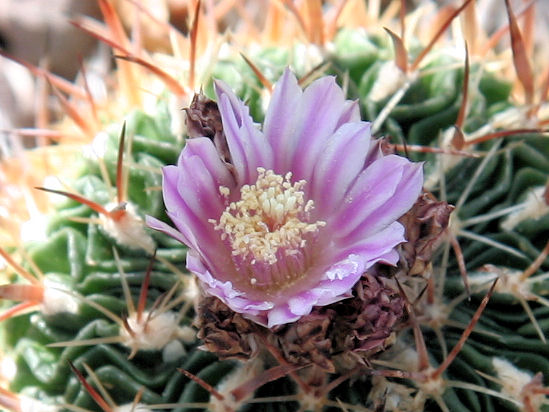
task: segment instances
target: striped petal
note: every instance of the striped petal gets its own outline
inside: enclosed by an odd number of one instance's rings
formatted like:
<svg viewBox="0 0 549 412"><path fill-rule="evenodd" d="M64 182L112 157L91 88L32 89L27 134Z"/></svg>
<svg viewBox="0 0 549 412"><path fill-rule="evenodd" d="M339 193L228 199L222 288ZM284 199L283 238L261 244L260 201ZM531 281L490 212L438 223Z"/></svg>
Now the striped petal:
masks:
<svg viewBox="0 0 549 412"><path fill-rule="evenodd" d="M356 122L343 124L335 133L317 160L311 184L311 197L315 199L316 213L320 216L330 215L336 207L340 206L344 196L363 168L364 163L370 143L370 124L365 122Z"/></svg>
<svg viewBox="0 0 549 412"><path fill-rule="evenodd" d="M356 243L346 247L337 255L341 258L350 254L360 256L364 263L366 270L376 263L382 261L387 264L396 264L398 259L398 253L393 253L395 247L406 240L404 236L404 227L398 222L393 222L384 229L367 238L363 239Z"/></svg>
<svg viewBox="0 0 549 412"><path fill-rule="evenodd" d="M263 131L267 140L273 149L274 163L274 170L278 173L284 173L284 171L290 170L290 162L294 152L296 143L296 137L295 130L299 122L299 116L296 115L296 110L302 97L303 91L299 86L296 78L290 70L286 69L283 75L275 85L271 101L265 117Z"/></svg>
<svg viewBox="0 0 549 412"><path fill-rule="evenodd" d="M342 89L335 83L334 77L324 77L312 83L304 92L295 115L299 117L300 121L295 130L295 150L292 157L291 170L296 180L304 179L310 181L314 167L319 155L323 150L327 142L333 135L343 113L345 100Z"/></svg>
<svg viewBox="0 0 549 412"><path fill-rule="evenodd" d="M218 99L218 104L222 119L224 132L226 137L229 150L231 154L232 161L237 173L237 183L241 185L253 183L257 178L257 167L263 167L267 169L272 169L273 165L273 154L271 146L265 138L263 134L254 123L249 113L249 108L239 99L234 94L226 84L220 81L215 81L215 89Z"/></svg>
<svg viewBox="0 0 549 412"><path fill-rule="evenodd" d="M388 188L387 192L392 193L392 196L387 197L383 203L374 210L365 205L365 213L362 213L361 218L357 225L353 228L351 232L342 238L345 243L353 243L369 237L373 234L381 231L398 219L411 208L417 199L422 188L423 180L422 164L414 164L410 163L405 159L399 157L408 163L403 165L402 176L394 187Z"/></svg>
<svg viewBox="0 0 549 412"><path fill-rule="evenodd" d="M421 164L413 164L406 159L395 155L390 155L377 160L363 171L345 196L344 206L338 216L334 218L333 225L338 228L337 239L344 239L345 244L354 243L352 239L346 239L352 236L365 238L377 231L381 230L400 217L413 205L419 194L422 184L422 173ZM360 230L361 236L357 235Z"/></svg>

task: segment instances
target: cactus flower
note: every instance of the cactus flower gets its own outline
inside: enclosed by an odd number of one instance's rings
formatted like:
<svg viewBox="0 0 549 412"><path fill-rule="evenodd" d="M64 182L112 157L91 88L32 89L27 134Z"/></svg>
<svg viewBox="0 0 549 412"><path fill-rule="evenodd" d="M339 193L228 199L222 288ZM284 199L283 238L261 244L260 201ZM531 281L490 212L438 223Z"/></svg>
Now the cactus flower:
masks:
<svg viewBox="0 0 549 412"><path fill-rule="evenodd" d="M167 212L177 229L149 216L148 225L173 237L188 246L187 268L196 275L204 293L218 298L233 310L258 323L270 327L293 322L310 313L314 306L323 306L351 297L353 287L365 272L377 262L394 264L400 259L395 247L406 240L404 228L397 220L410 209L418 197L423 183L422 165L395 155L384 155L377 141L371 139L369 122L360 121L358 103L347 100L333 77L321 77L303 90L290 70L286 70L275 86L262 129L255 124L249 114L249 108L220 80L214 84L229 158L217 149L212 138L204 137L189 138L176 164L163 168L163 195Z"/></svg>

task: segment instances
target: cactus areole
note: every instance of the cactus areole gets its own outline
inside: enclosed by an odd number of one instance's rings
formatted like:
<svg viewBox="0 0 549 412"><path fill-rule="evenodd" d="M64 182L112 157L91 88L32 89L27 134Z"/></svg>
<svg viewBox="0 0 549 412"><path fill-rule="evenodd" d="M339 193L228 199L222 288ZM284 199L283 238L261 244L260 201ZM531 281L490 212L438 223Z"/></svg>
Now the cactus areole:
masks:
<svg viewBox="0 0 549 412"><path fill-rule="evenodd" d="M272 327L293 322L310 313L315 306L325 306L352 296L352 289L366 271L377 262L395 264L400 257L394 247L406 241L404 227L397 220L410 209L418 197L423 183L422 165L395 155L383 155L378 142L371 138L369 122L360 121L358 103L347 100L333 77L321 77L302 90L292 72L287 69L275 86L262 129L253 123L247 106L221 81L214 83L229 155L221 153L211 137L195 137L188 139L176 165L163 167L163 195L167 212L176 229L149 216L148 225L173 237L188 246L187 268L196 275L204 293L218 298L233 310L262 325Z"/></svg>

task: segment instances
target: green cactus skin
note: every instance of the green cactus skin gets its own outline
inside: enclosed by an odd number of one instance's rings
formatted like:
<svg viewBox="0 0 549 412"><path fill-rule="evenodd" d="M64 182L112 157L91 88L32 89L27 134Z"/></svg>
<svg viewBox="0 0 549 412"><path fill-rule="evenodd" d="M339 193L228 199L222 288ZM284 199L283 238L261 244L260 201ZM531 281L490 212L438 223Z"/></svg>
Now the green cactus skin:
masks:
<svg viewBox="0 0 549 412"><path fill-rule="evenodd" d="M215 398L177 370L181 367L219 389L221 382L244 367L236 361L218 361L215 355L200 350L198 341L181 341L184 349L166 363L161 350L140 351L130 360L129 349L115 342L62 348L46 346L51 343L116 336L121 332L119 326L88 303L100 305L119 316L128 313L120 273L111 249L117 248L132 298L136 301L151 258L148 254L117 242L98 225L78 223L69 219L90 217L95 214L86 206L67 199L50 219L47 241L27 245L29 256L48 277L55 278L88 301L78 300L78 313L49 315L38 312L8 320L2 324L2 339L19 368L10 390L39 399L47 404L69 404L92 410L100 410L70 370L68 360L81 370L84 363L90 366L118 405L130 403L138 391L142 391L141 403L148 405L205 402ZM439 183L434 186L433 193L440 198L445 195L449 203L457 204L476 171L482 168L467 197L454 213L459 222L522 203L533 189L544 186L549 172L549 146L546 135L519 135L480 144L476 150L486 152L498 145L489 158L463 158L443 175L437 167L438 155L412 152L410 158L425 161L426 175L438 174L438 182L444 181L444 194ZM446 381L468 382L500 393L502 387L484 376L495 376L494 358L504 358L521 370L549 377L549 347L542 342L520 302L513 295L496 293L458 356L443 375ZM393 142L438 147L441 135L453 127L462 100L463 64L454 57L442 54L428 64L430 74L417 78L388 116L377 136L391 135ZM151 215L166 220L160 190L150 190L161 186L160 166L174 163L183 145L183 138L170 133L170 114L164 103L160 103L154 117L136 110L126 117L128 136L133 136L128 199L136 208L139 216ZM503 229L504 216L471 225L466 230L513 248L514 254L468 238L458 236L470 277L480 276L479 268L487 263L521 273L543 250L549 231L549 213L537 218L526 217L508 229ZM335 38L332 52L323 57L330 63L328 71L340 79L347 75L349 98L359 98L365 120L375 120L392 94L378 101L372 100L372 89L384 79L383 64L391 60L392 52L387 39L371 38L357 30L342 30ZM471 133L492 122L497 114L512 107L509 84L472 65L470 75L479 81L471 92L470 110L463 129ZM218 61L212 76L227 81L250 106L255 120L261 121L263 111L261 86L243 60L236 57ZM489 411L518 410L513 403L467 389L447 388L442 398L450 411ZM255 398L298 394L289 401L241 405L241 410L289 411L305 409L306 397L288 377L261 386L255 393ZM273 81L290 62L300 76L313 65L300 52L271 48L249 56ZM383 399L373 397L372 377L362 376L342 383L328 394L334 402L326 410L337 410L335 400L368 408L383 404ZM70 183L75 191L102 205L113 199L95 159L84 159L79 179ZM476 287L471 299L461 301L450 314L451 324L441 330L448 351L456 344L463 330L452 325L468 324L487 288ZM177 273L157 259L152 270L146 308L151 308L156 300L179 280L188 285L191 277ZM452 251L446 269L442 250L433 261L435 277L445 271L443 306L465 291L456 260ZM163 235L147 230L157 244L157 256L179 268L184 268L185 247ZM115 176L120 124L104 125L108 135L104 160L112 182ZM424 327L423 332L433 367L443 361L443 350L432 329ZM549 336L549 308L534 302L528 302L545 335ZM194 316L192 299L188 298L172 309L177 311L190 304L191 308L180 321L180 326L191 326ZM396 347L414 349L413 336L409 328L398 335ZM547 296L549 280L533 282L532 290L541 295ZM409 387L413 397L417 381L391 378L393 384ZM437 404L430 398L425 404L425 410L438 410ZM201 410L196 408L173 406L174 411ZM549 262L546 258L539 272L549 268ZM213 97L210 83L204 91ZM185 292L181 285L174 296ZM392 356L391 348L382 358Z"/></svg>

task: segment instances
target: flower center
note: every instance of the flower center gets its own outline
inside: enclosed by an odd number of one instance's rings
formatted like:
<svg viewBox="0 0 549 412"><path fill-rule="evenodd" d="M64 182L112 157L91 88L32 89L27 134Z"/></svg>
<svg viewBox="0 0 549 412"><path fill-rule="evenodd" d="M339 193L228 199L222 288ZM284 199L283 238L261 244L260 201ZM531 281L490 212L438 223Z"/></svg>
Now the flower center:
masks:
<svg viewBox="0 0 549 412"><path fill-rule="evenodd" d="M311 218L310 213L314 207L314 202L306 199L302 190L307 181L302 180L291 184L291 171L283 177L263 168L258 168L258 177L255 184L242 186L240 200L230 203L221 215L219 221L211 220L217 230L221 231L222 239L228 241L232 250L232 256L240 276L245 276L247 283L258 289L279 289L283 286L291 284L304 274L310 262L308 250L319 229L327 224L323 221L310 222ZM219 191L227 198L229 190L222 186Z"/></svg>

